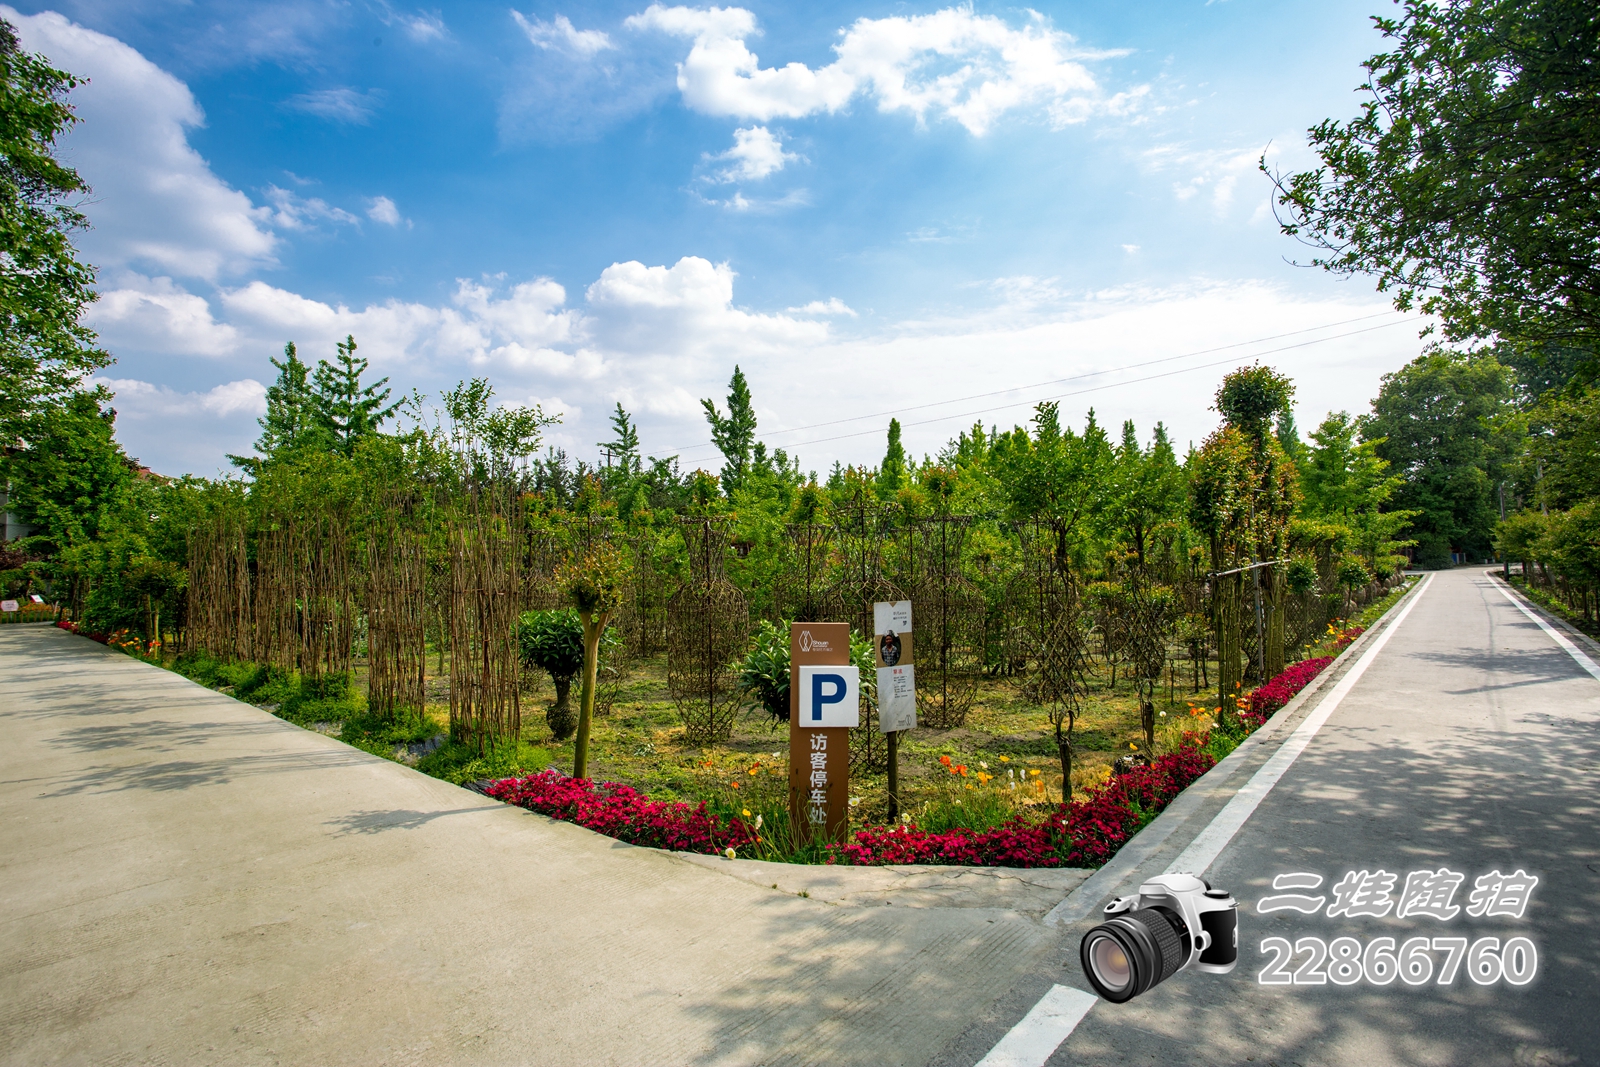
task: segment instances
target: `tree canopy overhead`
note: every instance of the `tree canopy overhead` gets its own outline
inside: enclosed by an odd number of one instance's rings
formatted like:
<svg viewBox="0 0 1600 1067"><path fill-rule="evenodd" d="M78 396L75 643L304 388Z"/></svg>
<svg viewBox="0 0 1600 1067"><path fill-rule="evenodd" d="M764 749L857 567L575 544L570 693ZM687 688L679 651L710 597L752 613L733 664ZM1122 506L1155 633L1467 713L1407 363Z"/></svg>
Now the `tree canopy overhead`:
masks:
<svg viewBox="0 0 1600 1067"><path fill-rule="evenodd" d="M1374 20L1393 48L1368 59L1362 114L1349 121L1327 120L1309 131L1322 165L1290 176L1274 175L1282 229L1320 250L1312 262L1337 274L1373 273L1401 310L1415 308L1441 317L1446 338L1459 341L1489 339L1582 350L1577 374L1592 381L1600 332L1600 9L1590 0L1464 0L1450 4L1405 0L1401 17Z"/></svg>
<svg viewBox="0 0 1600 1067"><path fill-rule="evenodd" d="M94 332L80 322L85 310L94 299L95 268L79 260L70 236L89 225L72 201L87 195L90 189L76 171L61 164L53 155L57 139L77 121L65 96L82 81L19 49L14 27L0 19L0 436L7 444L28 436L27 421L82 387L85 376L112 363L110 355L97 347Z"/></svg>

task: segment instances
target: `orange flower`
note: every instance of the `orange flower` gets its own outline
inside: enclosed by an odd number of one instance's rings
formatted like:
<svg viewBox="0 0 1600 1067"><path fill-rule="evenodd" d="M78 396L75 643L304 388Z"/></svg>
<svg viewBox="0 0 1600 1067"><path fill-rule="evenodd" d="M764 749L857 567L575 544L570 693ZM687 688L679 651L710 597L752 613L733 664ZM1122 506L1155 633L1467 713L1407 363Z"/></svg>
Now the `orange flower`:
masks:
<svg viewBox="0 0 1600 1067"><path fill-rule="evenodd" d="M740 783L736 780L729 783L734 790L740 788Z"/></svg>
<svg viewBox="0 0 1600 1067"><path fill-rule="evenodd" d="M938 758L940 763L947 767L951 766L952 761L950 756L946 755L943 755Z"/></svg>
<svg viewBox="0 0 1600 1067"><path fill-rule="evenodd" d="M957 765L955 769L959 774L963 777L967 775L967 767L964 765Z"/></svg>
<svg viewBox="0 0 1600 1067"><path fill-rule="evenodd" d="M749 775L756 775L759 771L761 765L757 764L751 767L748 772Z"/></svg>

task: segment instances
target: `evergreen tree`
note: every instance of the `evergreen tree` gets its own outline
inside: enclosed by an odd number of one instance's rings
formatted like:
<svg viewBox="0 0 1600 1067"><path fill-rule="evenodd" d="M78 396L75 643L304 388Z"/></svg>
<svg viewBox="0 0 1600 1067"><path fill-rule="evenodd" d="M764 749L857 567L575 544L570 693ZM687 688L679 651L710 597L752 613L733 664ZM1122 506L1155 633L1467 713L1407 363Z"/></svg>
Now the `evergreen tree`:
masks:
<svg viewBox="0 0 1600 1067"><path fill-rule="evenodd" d="M640 443L636 425L619 401L610 419L614 433L614 440L607 442L598 442L597 446L608 455L608 465L613 467L625 478L638 474L641 470Z"/></svg>
<svg viewBox="0 0 1600 1067"><path fill-rule="evenodd" d="M892 500L894 495L906 482L907 464L905 451L903 447L901 426L897 419L892 418L889 424L886 453L879 470L877 482L877 490L880 497L885 500Z"/></svg>
<svg viewBox="0 0 1600 1067"><path fill-rule="evenodd" d="M701 400L712 432L712 440L725 459L721 477L724 492L730 492L741 484L749 469L752 452L754 447L757 422L748 385L741 369L736 365L729 387L727 399L728 414L724 417L710 398Z"/></svg>
<svg viewBox="0 0 1600 1067"><path fill-rule="evenodd" d="M336 364L320 359L314 375L313 403L317 420L330 439L333 448L346 455L353 455L356 445L361 438L376 431L379 425L398 410L399 404L383 406L391 392L387 377L365 387L360 380L370 366L368 360L354 356L358 346L351 335L337 345Z"/></svg>
<svg viewBox="0 0 1600 1067"><path fill-rule="evenodd" d="M270 359L271 364L278 370L278 377L266 394L267 412L257 421L263 432L254 445L261 458L229 456L234 465L254 472L261 464L305 448L331 448L331 438L318 416L315 393L310 382L310 368L298 358L295 342L285 344L284 360Z"/></svg>

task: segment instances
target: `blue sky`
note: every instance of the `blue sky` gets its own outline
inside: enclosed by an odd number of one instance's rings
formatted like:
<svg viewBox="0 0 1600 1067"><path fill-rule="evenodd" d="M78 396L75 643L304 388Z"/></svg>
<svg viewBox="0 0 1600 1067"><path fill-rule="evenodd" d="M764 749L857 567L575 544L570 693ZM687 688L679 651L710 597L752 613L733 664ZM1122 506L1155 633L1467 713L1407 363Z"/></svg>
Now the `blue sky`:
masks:
<svg viewBox="0 0 1600 1067"><path fill-rule="evenodd" d="M807 470L879 458L888 412L901 412L913 451L931 451L977 417L1010 426L1051 395L1076 422L1092 404L1104 421L1166 422L1180 441L1197 440L1215 424L1208 397L1226 368L1260 356L1297 378L1302 425L1335 408L1363 409L1384 374L1418 353L1417 322L1392 313L1366 280L1340 280L1285 262L1306 252L1277 233L1256 158L1305 165L1304 129L1325 117L1355 114L1361 60L1381 47L1367 16L1388 4L1235 0L1105 5L763 4L718 8L612 3L412 7L384 2L82 2L2 8L28 47L92 81L74 94L83 120L63 148L95 189L83 250L100 267L102 297L91 318L119 362L109 370L127 448L161 472L213 473L254 438L271 356L293 339L305 356L331 356L335 339L352 332L377 372L434 396L464 376L488 376L502 400L564 413L552 441L589 460L618 400L640 419L646 452L716 469L698 399L721 396L736 361L751 378L764 438L798 453Z"/></svg>

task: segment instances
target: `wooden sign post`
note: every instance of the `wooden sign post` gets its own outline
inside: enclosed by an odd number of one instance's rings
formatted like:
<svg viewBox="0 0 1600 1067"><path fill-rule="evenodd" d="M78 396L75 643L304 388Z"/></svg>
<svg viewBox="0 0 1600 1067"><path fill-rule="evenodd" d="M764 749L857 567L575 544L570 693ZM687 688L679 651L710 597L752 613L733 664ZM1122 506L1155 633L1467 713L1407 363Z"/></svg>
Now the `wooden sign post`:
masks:
<svg viewBox="0 0 1600 1067"><path fill-rule="evenodd" d="M849 759L849 729L859 723L859 678L850 663L849 624L796 622L791 624L790 739L789 787L790 813L797 841L844 841L848 833Z"/></svg>
<svg viewBox="0 0 1600 1067"><path fill-rule="evenodd" d="M888 764L888 816L891 821L899 819L898 734L916 727L911 601L879 602L874 605L876 676L880 731L886 735Z"/></svg>

